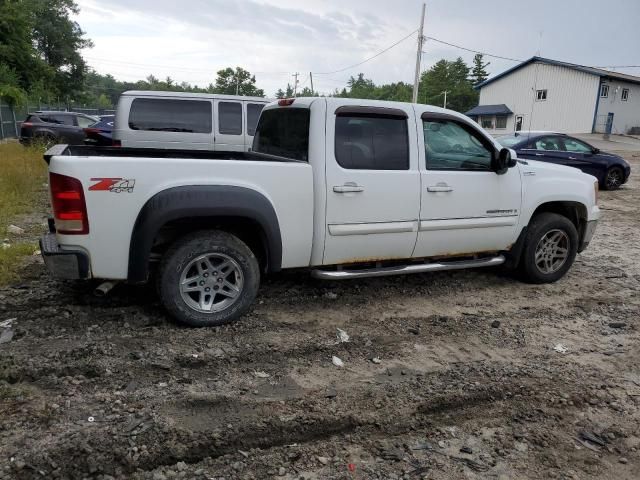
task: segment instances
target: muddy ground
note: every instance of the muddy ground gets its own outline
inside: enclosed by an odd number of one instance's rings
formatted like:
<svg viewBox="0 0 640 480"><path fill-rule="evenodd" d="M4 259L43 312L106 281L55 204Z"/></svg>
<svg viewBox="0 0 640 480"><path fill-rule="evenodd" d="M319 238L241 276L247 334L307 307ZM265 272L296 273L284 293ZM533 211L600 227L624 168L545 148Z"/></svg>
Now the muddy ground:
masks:
<svg viewBox="0 0 640 480"><path fill-rule="evenodd" d="M640 477L640 241L640 182L637 174L623 190L600 194L604 216L590 248L579 256L570 274L556 285L525 285L494 269L327 283L313 280L305 273L283 274L266 279L253 312L237 324L217 329L188 329L175 324L164 314L151 288L118 286L107 299L93 297L89 286L54 283L37 260L25 268L22 282L0 290L0 322L12 319L13 339L0 345L0 479L60 478L207 479L263 478L304 479L610 478L631 479ZM336 343L336 328L346 330L350 342ZM627 154L636 172L640 171L640 155ZM332 355L344 361L343 369L332 364Z"/></svg>

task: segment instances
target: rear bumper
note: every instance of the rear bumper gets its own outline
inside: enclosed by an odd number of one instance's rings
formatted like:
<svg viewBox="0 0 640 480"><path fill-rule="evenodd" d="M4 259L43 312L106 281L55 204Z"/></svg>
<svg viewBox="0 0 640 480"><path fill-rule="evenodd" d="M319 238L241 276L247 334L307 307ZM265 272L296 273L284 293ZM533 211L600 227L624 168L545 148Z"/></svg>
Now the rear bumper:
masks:
<svg viewBox="0 0 640 480"><path fill-rule="evenodd" d="M592 239L595 232L597 226L598 220L592 220L587 222L585 228L583 237L578 249L578 253L584 251L588 246Z"/></svg>
<svg viewBox="0 0 640 480"><path fill-rule="evenodd" d="M86 279L91 278L89 264L89 259L87 254L78 250L61 250L54 233L49 233L40 238L40 250L46 266L49 271L54 277L62 279Z"/></svg>

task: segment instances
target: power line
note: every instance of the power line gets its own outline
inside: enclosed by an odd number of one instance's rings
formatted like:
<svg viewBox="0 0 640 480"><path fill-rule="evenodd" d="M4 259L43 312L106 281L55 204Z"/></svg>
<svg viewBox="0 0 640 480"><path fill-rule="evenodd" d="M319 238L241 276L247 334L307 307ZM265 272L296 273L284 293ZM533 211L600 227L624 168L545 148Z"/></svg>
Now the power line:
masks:
<svg viewBox="0 0 640 480"><path fill-rule="evenodd" d="M506 60L517 62L523 62L524 60L501 56L479 51L458 45L451 43L432 37L427 36L426 39L457 48L467 51L485 56Z"/></svg>
<svg viewBox="0 0 640 480"><path fill-rule="evenodd" d="M363 64L379 56L393 48L407 39L416 33L418 30L418 28L407 35L390 46L370 57L362 61L352 65L336 70L328 72L313 72L317 75L328 75L338 73L354 68Z"/></svg>

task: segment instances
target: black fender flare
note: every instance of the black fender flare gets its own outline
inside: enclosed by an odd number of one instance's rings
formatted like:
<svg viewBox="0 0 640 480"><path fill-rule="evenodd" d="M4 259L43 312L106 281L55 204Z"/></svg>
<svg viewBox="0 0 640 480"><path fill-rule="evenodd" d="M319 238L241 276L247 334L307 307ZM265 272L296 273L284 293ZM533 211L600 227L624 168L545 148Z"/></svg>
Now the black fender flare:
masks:
<svg viewBox="0 0 640 480"><path fill-rule="evenodd" d="M156 194L148 200L140 211L134 225L130 242L128 269L128 280L134 282L147 281L149 258L154 241L161 228L169 222L182 219L204 217L236 217L251 220L258 224L264 232L268 257L269 271L281 271L282 255L282 242L278 218L271 202L262 194L249 188L225 185L198 185L168 188Z"/></svg>

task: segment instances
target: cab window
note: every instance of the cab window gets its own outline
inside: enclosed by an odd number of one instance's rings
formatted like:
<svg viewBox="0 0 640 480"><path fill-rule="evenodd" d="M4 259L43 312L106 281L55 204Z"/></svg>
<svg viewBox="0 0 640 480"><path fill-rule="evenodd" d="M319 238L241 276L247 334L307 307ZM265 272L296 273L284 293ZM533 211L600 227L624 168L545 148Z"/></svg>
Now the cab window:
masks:
<svg viewBox="0 0 640 480"><path fill-rule="evenodd" d="M479 132L475 131L472 127L456 121L443 119L424 119L423 128L427 170L469 170L490 171L491 167L493 152L488 144L488 140L482 138Z"/></svg>

